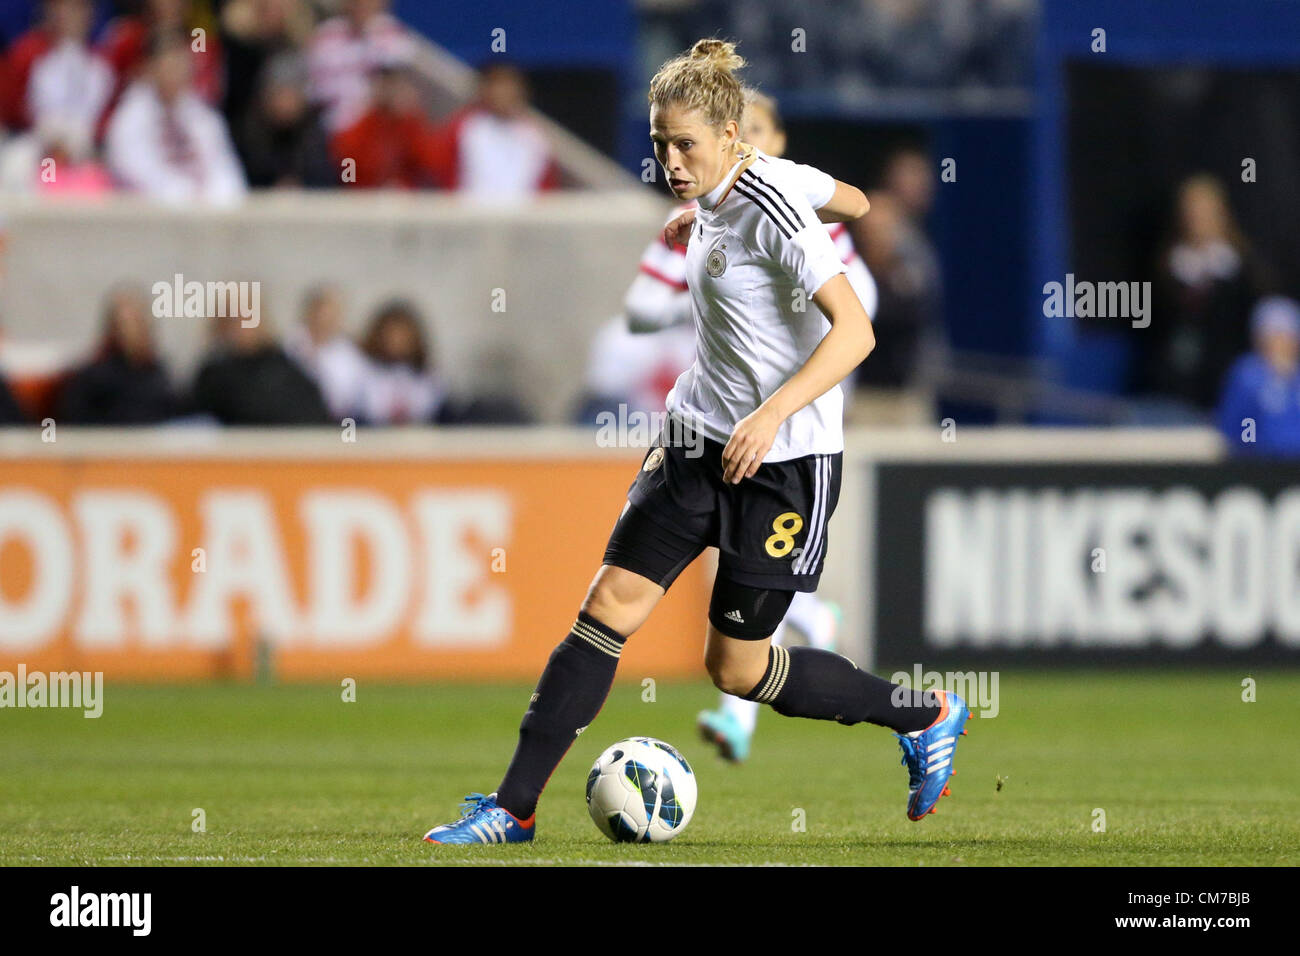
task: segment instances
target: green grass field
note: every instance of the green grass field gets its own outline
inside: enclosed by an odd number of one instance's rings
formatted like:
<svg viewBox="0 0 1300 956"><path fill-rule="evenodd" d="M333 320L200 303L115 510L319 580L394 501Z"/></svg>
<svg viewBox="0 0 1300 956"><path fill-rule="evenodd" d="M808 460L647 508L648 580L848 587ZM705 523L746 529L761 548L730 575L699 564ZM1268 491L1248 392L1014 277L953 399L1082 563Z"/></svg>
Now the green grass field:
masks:
<svg viewBox="0 0 1300 956"><path fill-rule="evenodd" d="M537 841L529 846L434 848L418 839L427 827L453 817L462 793L494 788L510 754L527 686L359 686L357 703L343 703L337 686L106 687L104 716L95 721L73 711L0 710L0 862L7 865L386 864L503 864L1238 865L1300 863L1300 751L1292 735L1300 721L1300 672L1257 670L1258 703L1242 703L1239 670L1166 672L1001 673L1000 715L974 719L958 750L951 795L920 825L904 819L906 777L893 736L879 728L761 716L753 758L740 768L724 764L695 735L694 714L716 698L705 683L659 684L655 703L642 702L640 684L618 685L597 722L574 745L542 800ZM634 733L661 737L679 746L696 768L701 796L694 821L672 844L631 846L607 843L588 818L581 791L590 763L606 745ZM194 808L204 810L207 832L192 832ZM1106 832L1093 832L1094 808L1105 810ZM796 809L804 812L806 832L793 831Z"/></svg>

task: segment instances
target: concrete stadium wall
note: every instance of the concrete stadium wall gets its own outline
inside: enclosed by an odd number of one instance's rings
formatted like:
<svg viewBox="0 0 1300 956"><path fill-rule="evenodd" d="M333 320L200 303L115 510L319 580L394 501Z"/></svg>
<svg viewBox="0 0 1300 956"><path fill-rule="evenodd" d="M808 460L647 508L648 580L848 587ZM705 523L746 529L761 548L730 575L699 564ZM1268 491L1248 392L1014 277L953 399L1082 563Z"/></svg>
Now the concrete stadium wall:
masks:
<svg viewBox="0 0 1300 956"><path fill-rule="evenodd" d="M303 291L323 279L340 283L349 297L348 329L359 332L373 308L390 296L410 297L424 311L435 342L438 363L454 391L515 391L544 421L563 422L580 388L591 335L601 322L618 311L641 252L671 207L652 196L626 191L545 197L526 207L497 208L467 205L452 197L408 194L258 195L232 210L166 208L123 197L92 205L8 200L0 202L0 223L8 234L0 296L0 324L10 345L48 347L71 361L83 355L96 339L102 298L111 285L126 280L148 288L181 272L187 281L260 281L263 312L280 331L294 322ZM159 319L160 345L179 382L186 382L203 347L209 326L205 319ZM492 311L497 289L504 291L505 312Z"/></svg>

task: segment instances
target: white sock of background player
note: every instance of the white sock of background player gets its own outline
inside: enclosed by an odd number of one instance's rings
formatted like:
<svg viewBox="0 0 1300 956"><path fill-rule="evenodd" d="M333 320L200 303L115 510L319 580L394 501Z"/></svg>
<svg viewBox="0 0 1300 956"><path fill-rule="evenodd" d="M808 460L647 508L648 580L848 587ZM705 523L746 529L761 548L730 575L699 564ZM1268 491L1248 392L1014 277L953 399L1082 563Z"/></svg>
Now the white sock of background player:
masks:
<svg viewBox="0 0 1300 956"><path fill-rule="evenodd" d="M834 615L824 602L811 592L796 592L786 616L772 638L772 645L781 644L787 625L796 628L814 648L829 650L834 646L837 624ZM760 704L724 694L721 698L720 710L734 717L747 734L752 734L755 728Z"/></svg>
<svg viewBox="0 0 1300 956"><path fill-rule="evenodd" d="M792 626L804 636L810 646L822 650L829 650L834 646L838 625L830 608L814 592L796 592L782 624Z"/></svg>
<svg viewBox="0 0 1300 956"><path fill-rule="evenodd" d="M731 715L737 721L747 734L752 734L755 728L760 707L759 702L746 700L734 696L721 694L720 710ZM787 624L784 620L778 627L771 640L774 646L782 643Z"/></svg>

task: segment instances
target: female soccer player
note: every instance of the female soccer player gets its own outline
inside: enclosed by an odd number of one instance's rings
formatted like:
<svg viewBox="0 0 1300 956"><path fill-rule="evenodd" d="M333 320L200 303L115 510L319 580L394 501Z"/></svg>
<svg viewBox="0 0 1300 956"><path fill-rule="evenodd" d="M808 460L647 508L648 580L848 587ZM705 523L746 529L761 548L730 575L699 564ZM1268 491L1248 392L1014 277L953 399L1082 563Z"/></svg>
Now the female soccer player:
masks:
<svg viewBox="0 0 1300 956"><path fill-rule="evenodd" d="M691 304L686 272L686 245L657 239L648 245L642 256L638 273L626 295L624 306L627 324L633 332L673 336L689 326L692 343L694 338ZM742 763L748 756L760 706L757 702L722 693L718 709L702 711L696 720L703 739L715 745L726 760ZM812 647L833 650L839 623L838 609L812 592L795 592L785 618L772 635L772 644L782 644L788 627L800 632ZM742 139L772 160L781 158L785 151L787 139L776 100L752 88L744 88L745 104L742 122ZM844 267L846 276L868 316L873 316L879 299L874 279L857 252L847 228L841 221L826 226ZM806 197L814 208L823 206L835 188L832 177L804 167L799 179L819 188ZM693 199L678 209L673 218L697 207ZM839 385L847 402L850 378Z"/></svg>
<svg viewBox="0 0 1300 956"><path fill-rule="evenodd" d="M676 198L698 200L687 249L687 277L697 335L697 358L668 395L669 424L643 460L576 621L548 661L521 723L517 748L496 794L470 794L458 821L431 829L424 838L432 843L495 843L532 841L536 830L536 803L553 770L600 709L610 689L624 641L642 625L678 574L710 544L721 551L706 632L705 666L718 689L772 706L781 715L883 725L897 732L909 774L908 817L921 820L947 789L956 742L969 714L964 700L949 691L912 691L864 672L839 654L814 648L772 646L770 639L797 591L815 591L825 551L827 523L838 498L843 443L841 382L875 346L871 325L810 202L798 166L771 159L739 139L745 97L735 71L744 64L731 43L707 38L661 68L649 87L651 140ZM838 181L819 213L824 220L853 219L867 212L863 193ZM806 309L809 296L821 312Z"/></svg>

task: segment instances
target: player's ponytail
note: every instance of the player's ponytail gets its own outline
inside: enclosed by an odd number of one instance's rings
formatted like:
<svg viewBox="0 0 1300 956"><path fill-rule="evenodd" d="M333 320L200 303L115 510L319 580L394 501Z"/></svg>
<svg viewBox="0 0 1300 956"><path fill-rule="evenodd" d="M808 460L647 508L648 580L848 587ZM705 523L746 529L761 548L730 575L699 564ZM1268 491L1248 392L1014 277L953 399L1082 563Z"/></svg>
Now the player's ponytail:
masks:
<svg viewBox="0 0 1300 956"><path fill-rule="evenodd" d="M745 60L738 54L734 43L714 38L705 38L696 42L689 52L665 63L651 81L648 99L652 106L664 107L671 105L700 110L712 127L720 128L730 119L740 124L745 102L743 88L735 72L745 66Z"/></svg>

